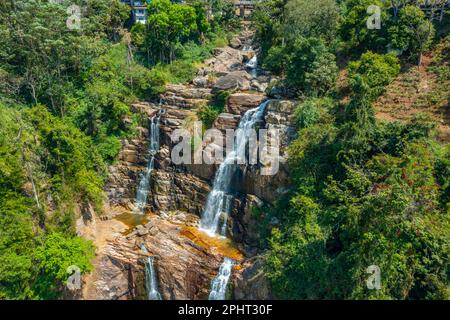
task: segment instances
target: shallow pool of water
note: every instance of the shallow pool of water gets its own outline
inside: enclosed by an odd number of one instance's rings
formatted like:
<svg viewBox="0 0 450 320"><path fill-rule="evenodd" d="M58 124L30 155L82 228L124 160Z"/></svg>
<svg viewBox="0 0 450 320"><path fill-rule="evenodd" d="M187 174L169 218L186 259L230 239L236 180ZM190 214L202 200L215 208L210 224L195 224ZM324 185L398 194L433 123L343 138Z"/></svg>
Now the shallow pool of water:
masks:
<svg viewBox="0 0 450 320"><path fill-rule="evenodd" d="M149 220L149 218L147 214L136 214L132 212L124 212L114 217L114 219L115 219L125 224L128 228L122 233L125 235L131 233L136 226L146 224Z"/></svg>

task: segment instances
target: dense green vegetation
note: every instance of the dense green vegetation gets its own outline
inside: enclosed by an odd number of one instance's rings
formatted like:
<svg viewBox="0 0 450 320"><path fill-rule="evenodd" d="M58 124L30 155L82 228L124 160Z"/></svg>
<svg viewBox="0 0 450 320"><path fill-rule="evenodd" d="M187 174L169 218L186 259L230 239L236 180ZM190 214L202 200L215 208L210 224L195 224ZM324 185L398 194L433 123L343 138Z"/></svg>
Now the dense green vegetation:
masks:
<svg viewBox="0 0 450 320"><path fill-rule="evenodd" d="M232 7L232 3L227 1L213 1L211 5L212 14L214 18L208 21L205 9L205 2L200 0L192 1L192 5L173 3L169 0L153 0L148 6L149 16L147 25L137 24L132 28L132 42L137 48L142 60L148 65L156 65L160 63L172 63L177 58L184 63L176 63L172 69L188 69L184 72L193 72L192 62L200 61L207 57L218 43L222 43L226 32L238 26L236 16L228 14ZM220 14L217 12L225 12Z"/></svg>
<svg viewBox="0 0 450 320"><path fill-rule="evenodd" d="M130 16L130 8L116 0L50 1L46 0L4 0L0 4L0 162L0 299L56 299L64 292L68 266L75 265L83 272L90 271L94 249L92 244L75 235L74 220L90 206L100 210L103 200L103 187L107 164L115 160L120 149L120 138L134 135L134 128L142 120L130 112L129 105L139 99L149 99L164 91L167 82L185 82L191 79L195 69L193 64L210 56L214 46L227 44L228 33L236 26L236 20L230 12L230 6L222 1L215 1L214 9L219 19L206 19L203 0L188 4L172 4L166 0L154 0L149 7L149 25L135 25L131 30L124 28ZM79 29L69 29L67 7L76 3L83 7Z"/></svg>
<svg viewBox="0 0 450 320"><path fill-rule="evenodd" d="M408 123L376 121L372 103L399 74L401 63L418 63L424 50L431 45L435 27L439 29L443 25L430 23L421 10L413 5L404 6L394 16L394 11L381 1L350 0L338 1L320 1L321 5L316 7L314 2L299 0L268 0L260 3L254 15L254 23L261 46L261 55L263 66L283 76L282 87L300 100L296 111L298 138L289 147L289 162L293 183L292 189L276 204L267 219L276 217L279 224L272 231L267 243L269 251L266 261L266 270L276 297L290 299L448 299L449 216L450 212L449 197L449 146L438 143L435 138L436 123L424 115L418 114ZM354 60L348 63L348 82L350 97L348 102L340 100L342 93L335 88L337 71L335 55L350 57ZM367 28L367 6L377 4L381 8L382 26L380 30ZM381 269L381 290L369 290L365 282L370 276L365 269L375 264ZM400 57L386 51L389 47L403 53ZM296 9L306 18L296 21Z"/></svg>
<svg viewBox="0 0 450 320"><path fill-rule="evenodd" d="M280 81L269 86L269 91L276 86L285 96L299 100L295 113L299 137L288 148L292 186L270 211L263 225L276 225L264 239L268 251L265 267L276 299L448 299L449 293L450 148L436 140L436 123L423 114L417 114L408 122L384 122L376 120L373 104L404 68L421 63L423 53L430 48L440 48L430 67L443 85L431 102L444 99L448 77L448 47L438 43L449 22L431 22L412 0L397 11L390 7L389 0L264 0L257 3L253 18L262 66L280 76ZM65 292L68 268L75 265L83 272L90 271L95 249L92 243L76 235L75 220L92 207L99 213L104 199L103 189L107 166L116 160L123 138L134 136L136 126L144 124L138 115L132 113L129 106L140 99L153 99L163 92L167 83L184 83L195 77L196 64L211 56L214 48L227 44L231 33L239 27L232 2L224 0L211 0L211 16L204 10L205 0L174 3L168 0L152 0L148 6L148 24L130 24L130 8L117 0L1 0L0 5L0 172L0 299L58 299ZM196 115L208 128L223 110L230 92L216 92L209 104L198 109ZM377 264L381 271L381 290L368 290L366 267ZM367 29L367 7L377 4L381 9L381 29ZM79 29L69 29L67 7L75 3L83 7ZM348 79L347 93L336 85L341 72Z"/></svg>

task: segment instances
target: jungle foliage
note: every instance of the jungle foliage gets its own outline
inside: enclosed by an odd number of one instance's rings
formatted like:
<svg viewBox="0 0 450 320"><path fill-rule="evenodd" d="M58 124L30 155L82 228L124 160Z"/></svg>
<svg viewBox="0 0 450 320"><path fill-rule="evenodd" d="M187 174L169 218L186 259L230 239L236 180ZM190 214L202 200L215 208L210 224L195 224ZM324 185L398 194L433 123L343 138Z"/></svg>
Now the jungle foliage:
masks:
<svg viewBox="0 0 450 320"><path fill-rule="evenodd" d="M276 297L287 299L448 299L449 273L448 269L450 204L449 200L450 162L449 146L436 141L436 123L424 114L417 114L408 122L385 122L376 120L372 103L398 75L402 64L420 62L420 56L432 43L434 31L441 24L430 22L422 11L411 2L397 11L382 1L351 0L314 2L299 0L260 1L254 14L254 23L261 46L261 59L264 66L282 77L284 86L299 98L296 114L298 137L288 148L289 168L293 183L291 187L261 223L265 233L271 221L276 221L267 240L266 272ZM335 86L338 69L336 55L352 60L346 66L350 98L343 102ZM374 4L381 8L381 29L367 29L368 6ZM370 275L366 270L372 264L381 269L381 289L369 290L366 283ZM306 18L295 21L296 10Z"/></svg>

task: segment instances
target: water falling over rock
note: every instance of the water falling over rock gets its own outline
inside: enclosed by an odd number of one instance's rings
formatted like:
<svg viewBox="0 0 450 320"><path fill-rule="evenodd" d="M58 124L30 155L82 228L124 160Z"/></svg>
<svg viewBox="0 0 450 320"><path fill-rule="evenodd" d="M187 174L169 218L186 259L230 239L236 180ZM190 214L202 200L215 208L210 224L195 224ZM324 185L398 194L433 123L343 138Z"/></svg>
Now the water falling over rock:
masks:
<svg viewBox="0 0 450 320"><path fill-rule="evenodd" d="M246 63L246 67L252 69L256 69L258 64L257 57L256 55L250 59L251 60Z"/></svg>
<svg viewBox="0 0 450 320"><path fill-rule="evenodd" d="M254 127L257 122L261 120L264 114L267 103L267 101L259 106L246 112L239 124L233 149L226 157L219 167L216 174L213 185L213 189L208 196L207 200L200 224L200 228L211 236L215 236L220 228L220 235L226 236L226 226L228 214L230 212L233 199L231 185L233 177L237 170L239 164L244 164L246 160L246 150L250 137L250 132Z"/></svg>
<svg viewBox="0 0 450 320"><path fill-rule="evenodd" d="M250 110L245 113L240 122L236 134L235 142L232 150L221 164L216 174L213 185L213 189L208 196L204 212L203 212L200 229L204 231L211 236L215 236L219 228L219 224L222 223L220 230L221 236L226 236L226 228L228 215L231 209L231 204L233 200L231 185L233 177L237 170L239 164L246 164L246 151L251 135L251 131L258 121L262 120L268 102L266 101L256 108ZM233 264L233 259L225 258L219 269L219 275L213 280L211 291L209 297L210 300L224 300L229 279L231 275L231 271Z"/></svg>
<svg viewBox="0 0 450 320"><path fill-rule="evenodd" d="M134 212L138 214L144 214L145 208L147 204L147 200L150 183L151 172L152 172L154 168L154 164L155 156L159 149L159 138L160 116L160 112L151 119L150 124L149 158L148 164L146 170L142 173L137 191L135 207Z"/></svg>
<svg viewBox="0 0 450 320"><path fill-rule="evenodd" d="M148 300L161 300L161 296L159 292L158 293L158 288L155 270L154 267L154 258L149 256L145 264L145 268L146 288L147 292ZM141 248L144 253L149 254L146 248L142 243Z"/></svg>

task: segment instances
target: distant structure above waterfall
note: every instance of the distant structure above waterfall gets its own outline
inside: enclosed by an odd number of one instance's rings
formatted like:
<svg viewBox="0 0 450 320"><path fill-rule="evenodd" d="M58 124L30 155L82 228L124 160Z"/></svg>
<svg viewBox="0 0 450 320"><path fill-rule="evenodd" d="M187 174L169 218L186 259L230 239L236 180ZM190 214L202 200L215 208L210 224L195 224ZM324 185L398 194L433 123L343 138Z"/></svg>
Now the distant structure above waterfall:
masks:
<svg viewBox="0 0 450 320"><path fill-rule="evenodd" d="M255 2L254 0L235 0L234 3L236 9L236 13L240 18L245 19L249 18L254 8Z"/></svg>
<svg viewBox="0 0 450 320"><path fill-rule="evenodd" d="M147 4L150 3L150 0L121 0L121 2L126 4L130 6L131 7L131 11L132 17L135 23L140 23L145 24L147 21Z"/></svg>

